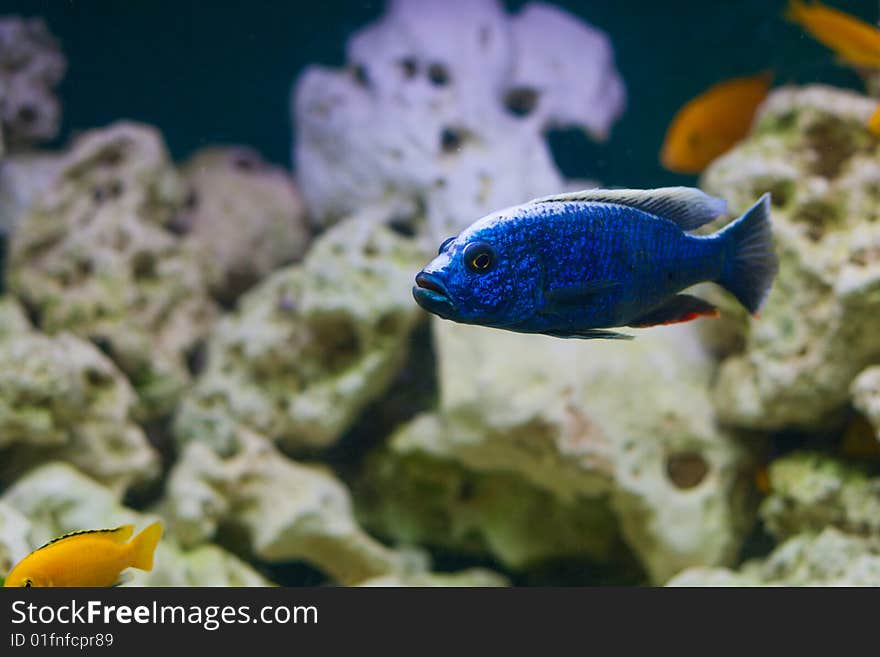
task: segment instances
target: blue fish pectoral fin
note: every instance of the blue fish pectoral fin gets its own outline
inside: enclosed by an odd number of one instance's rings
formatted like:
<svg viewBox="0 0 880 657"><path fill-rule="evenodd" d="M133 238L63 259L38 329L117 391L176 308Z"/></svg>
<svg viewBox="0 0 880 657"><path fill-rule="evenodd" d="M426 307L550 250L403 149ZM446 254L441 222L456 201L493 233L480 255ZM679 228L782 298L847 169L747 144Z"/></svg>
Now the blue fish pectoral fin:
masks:
<svg viewBox="0 0 880 657"><path fill-rule="evenodd" d="M725 200L711 196L696 188L680 186L648 190L630 189L590 189L578 192L565 193L536 199L533 203L563 202L587 202L619 205L633 208L652 215L665 218L675 223L684 231L693 230L711 221L726 212L727 204Z"/></svg>
<svg viewBox="0 0 880 657"><path fill-rule="evenodd" d="M547 312L552 314L555 308L562 306L570 307L589 303L596 294L608 291L619 286L621 281L611 280L597 280L557 289L545 291L546 308Z"/></svg>
<svg viewBox="0 0 880 657"><path fill-rule="evenodd" d="M554 337L568 339L607 339L630 340L634 339L634 336L601 329L585 329L583 330L552 330L544 331L545 334Z"/></svg>
<svg viewBox="0 0 880 657"><path fill-rule="evenodd" d="M697 297L685 294L679 294L670 301L642 316L630 322L629 326L639 328L684 322L705 316L718 317L718 309L712 304Z"/></svg>

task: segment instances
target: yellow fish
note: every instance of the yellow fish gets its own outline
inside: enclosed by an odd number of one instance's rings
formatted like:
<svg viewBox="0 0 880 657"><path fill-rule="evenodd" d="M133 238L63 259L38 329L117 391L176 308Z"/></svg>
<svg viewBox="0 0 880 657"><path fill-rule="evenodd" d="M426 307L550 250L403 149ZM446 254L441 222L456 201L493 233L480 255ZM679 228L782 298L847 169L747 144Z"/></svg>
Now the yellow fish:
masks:
<svg viewBox="0 0 880 657"><path fill-rule="evenodd" d="M765 72L754 76L734 78L714 85L685 104L676 114L667 130L659 159L666 169L681 173L693 174L701 172L709 163L728 150L747 135L758 107L767 95L772 79L772 74Z"/></svg>
<svg viewBox="0 0 880 657"><path fill-rule="evenodd" d="M880 105L878 107L869 119L867 125L868 130L874 135L880 137Z"/></svg>
<svg viewBox="0 0 880 657"><path fill-rule="evenodd" d="M87 530L70 533L53 540L29 554L12 569L5 580L5 587L106 587L114 584L122 570L132 567L147 571L152 570L154 551L162 534L162 524L157 522L147 527L130 541L126 542L133 534L133 525L127 525L112 529Z"/></svg>
<svg viewBox="0 0 880 657"><path fill-rule="evenodd" d="M802 26L815 39L835 52L840 59L853 66L873 69L880 68L880 29L851 15L817 2L808 5L800 0L791 0L786 13L787 19Z"/></svg>

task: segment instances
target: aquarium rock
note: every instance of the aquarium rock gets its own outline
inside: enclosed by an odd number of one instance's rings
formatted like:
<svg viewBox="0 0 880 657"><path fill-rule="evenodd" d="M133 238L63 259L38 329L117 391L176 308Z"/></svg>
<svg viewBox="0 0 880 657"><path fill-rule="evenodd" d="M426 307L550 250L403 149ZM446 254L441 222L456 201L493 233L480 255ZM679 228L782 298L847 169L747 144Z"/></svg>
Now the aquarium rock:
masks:
<svg viewBox="0 0 880 657"><path fill-rule="evenodd" d="M32 544L30 538L31 526L27 519L10 505L0 501L0 578L9 572L15 564L30 553Z"/></svg>
<svg viewBox="0 0 880 657"><path fill-rule="evenodd" d="M831 457L809 452L796 452L772 461L768 469L771 494L762 502L759 512L767 530L780 540L804 532L817 532L828 526L834 526L848 533L880 537L880 477L870 477L860 468L837 461Z"/></svg>
<svg viewBox="0 0 880 657"><path fill-rule="evenodd" d="M294 157L298 182L314 223L326 226L365 206L396 200L409 208L400 213L407 218L426 216L427 226L413 226L433 240L453 235L485 213L560 190L564 184L546 142L544 131L555 126L580 127L596 137L604 136L622 111L625 94L607 35L560 10L535 2L511 17L496 0L392 0L382 18L353 35L347 46L348 70L336 70L310 65L297 81L291 100L296 130ZM559 32L559 39L536 38L534 34L550 27Z"/></svg>
<svg viewBox="0 0 880 657"><path fill-rule="evenodd" d="M160 136L151 128L133 123L119 123L83 134L64 157L56 177L22 219L12 239L7 262L7 285L28 307L42 331L53 334L66 329L92 341L111 358L130 379L139 395L138 417L145 420L169 413L191 378L186 362L217 313L206 289L212 267L198 247L173 232L173 222L183 201L183 187L169 160Z"/></svg>
<svg viewBox="0 0 880 657"><path fill-rule="evenodd" d="M828 527L817 534L807 533L794 536L775 549L767 558L748 561L737 571L721 568L694 568L686 570L670 580L667 585L688 587L701 586L726 587L741 586L880 586L880 544L876 539L847 534L833 527Z"/></svg>
<svg viewBox="0 0 880 657"><path fill-rule="evenodd" d="M880 441L880 366L872 366L863 371L854 381L851 387L852 402L855 408L864 415L873 427Z"/></svg>
<svg viewBox="0 0 880 657"><path fill-rule="evenodd" d="M786 427L812 428L835 419L848 402L850 383L864 368L880 359L880 313L876 312L880 285L880 144L864 127L877 102L854 92L816 85L802 88L784 87L773 92L762 106L751 135L707 169L701 183L706 190L727 199L734 214L748 207L764 192L772 193L772 221L781 271L759 318L744 319L741 349L723 362L713 394L716 411L722 422L751 429L771 430Z"/></svg>
<svg viewBox="0 0 880 657"><path fill-rule="evenodd" d="M0 295L0 340L4 340L10 337L28 333L32 331L32 326L27 318L25 310L17 300L8 295Z"/></svg>
<svg viewBox="0 0 880 657"><path fill-rule="evenodd" d="M90 343L68 333L60 333L51 337L35 332L26 332L17 324L12 334L0 337L0 439L2 471L6 477L46 460L63 460L71 463L112 489L122 491L155 478L159 473L159 456L131 416L137 400L134 390L112 362ZM16 313L0 312L2 320Z"/></svg>
<svg viewBox="0 0 880 657"><path fill-rule="evenodd" d="M162 505L171 521L173 531L185 545L197 545L212 538L220 525L244 537L248 550L265 562L305 560L327 573L335 582L353 584L369 578L398 572L405 568L405 559L366 534L355 521L348 489L327 469L295 462L282 455L269 440L246 429L239 429L234 453L224 456L219 454L205 442L194 440L186 444L169 477L167 496Z"/></svg>
<svg viewBox="0 0 880 657"><path fill-rule="evenodd" d="M618 532L655 582L661 582L682 568L699 564L724 564L733 559L753 516L744 498L746 452L730 436L716 427L708 394L712 365L687 327L643 331L633 342L573 341L498 331L434 320L434 335L440 374L440 412L419 418L391 441L391 454L439 461L438 472L450 471L450 461L474 473L475 486L464 497L475 495L476 512L441 475L434 484L426 474L401 472L415 482L383 487L397 497L388 508L413 506L399 521L387 516L381 528L395 539L406 540L431 530L431 520L455 529L468 527L468 513L489 515L492 492L482 490L480 480L505 482L505 474L521 479L520 488L544 490L562 509L546 513L545 526L574 545L575 536L596 531L583 545L582 556L603 559ZM541 553L521 533L523 519L494 520L472 539L512 563ZM581 513L581 526L549 528L577 510ZM433 511L414 525L412 518L425 508ZM418 487L419 495L400 496L407 486ZM506 496L512 488L506 483L494 495Z"/></svg>
<svg viewBox="0 0 880 657"><path fill-rule="evenodd" d="M508 580L495 572L482 568L473 568L453 573L435 573L423 572L399 575L388 575L371 578L360 582L357 586L368 587L501 587L510 585Z"/></svg>
<svg viewBox="0 0 880 657"><path fill-rule="evenodd" d="M23 152L8 156L0 161L0 234L7 235L14 231L21 219L43 191L51 185L62 163L62 158L57 154L41 152Z"/></svg>
<svg viewBox="0 0 880 657"><path fill-rule="evenodd" d="M403 362L412 328L421 314L411 295L412 275L423 263L417 247L408 239L377 223L357 216L329 230L316 241L303 262L275 272L239 299L235 312L218 321L207 341L207 365L191 393L184 399L174 424L180 441L195 439L212 442L219 451L225 452L240 424L294 449L330 446L352 423L364 406L384 393Z"/></svg>
<svg viewBox="0 0 880 657"><path fill-rule="evenodd" d="M0 17L0 122L7 148L11 150L19 146L52 139L56 136L60 122L61 106L52 89L63 78L66 68L66 61L55 40L41 18Z"/></svg>
<svg viewBox="0 0 880 657"><path fill-rule="evenodd" d="M289 174L281 168L267 164L254 150L244 147L204 148L190 158L182 169L182 174L189 187L183 210L176 221L176 227L200 244L219 270L219 277L211 284L214 297L228 304L257 281L278 267L300 260L306 251L310 238L303 201Z"/></svg>
<svg viewBox="0 0 880 657"><path fill-rule="evenodd" d="M374 534L402 544L418 544L478 558L493 557L511 569L525 570L553 560L567 559L607 563L628 552L621 539L616 517L607 499L577 497L571 500L560 500L550 492L525 480L520 474L499 470L482 471L465 467L453 460L433 458L412 444L442 444L453 427L435 414L426 414L405 425L389 439L388 444L371 455L353 492L359 518Z"/></svg>
<svg viewBox="0 0 880 657"><path fill-rule="evenodd" d="M62 534L83 529L115 527L124 524L134 524L137 530L158 519L155 514L143 514L121 505L117 494L87 477L69 465L50 462L28 473L17 481L0 496L0 511L12 507L29 525L29 546L25 553ZM213 545L204 545L192 550L182 549L168 533L165 520L166 531L154 555L154 569L150 572L127 569L124 579L126 586L263 586L271 584L248 565L233 555ZM21 530L18 525L7 531L0 519L0 545Z"/></svg>

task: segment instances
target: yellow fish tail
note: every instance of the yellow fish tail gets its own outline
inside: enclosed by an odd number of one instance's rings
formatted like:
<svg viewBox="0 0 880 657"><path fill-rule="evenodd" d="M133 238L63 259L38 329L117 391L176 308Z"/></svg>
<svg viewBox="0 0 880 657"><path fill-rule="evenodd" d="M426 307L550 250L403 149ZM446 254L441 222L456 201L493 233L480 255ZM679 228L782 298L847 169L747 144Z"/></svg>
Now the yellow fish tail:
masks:
<svg viewBox="0 0 880 657"><path fill-rule="evenodd" d="M153 567L153 558L154 552L161 537L164 529L159 521L148 526L132 539L130 546L130 566L145 571L151 571Z"/></svg>

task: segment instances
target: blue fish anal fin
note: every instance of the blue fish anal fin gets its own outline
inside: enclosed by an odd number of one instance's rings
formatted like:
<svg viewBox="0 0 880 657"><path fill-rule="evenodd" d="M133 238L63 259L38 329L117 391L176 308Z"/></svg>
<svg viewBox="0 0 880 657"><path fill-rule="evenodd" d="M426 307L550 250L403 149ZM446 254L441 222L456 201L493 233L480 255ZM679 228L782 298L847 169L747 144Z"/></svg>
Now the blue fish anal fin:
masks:
<svg viewBox="0 0 880 657"><path fill-rule="evenodd" d="M544 331L545 334L554 337L568 339L603 339L630 340L634 339L634 336L601 329L585 329L583 330L552 330Z"/></svg>
<svg viewBox="0 0 880 657"><path fill-rule="evenodd" d="M696 188L679 186L648 190L628 189L590 189L582 191L565 193L536 199L533 203L570 202L602 203L630 207L652 215L670 220L686 231L700 227L727 211L727 203L722 199L709 195Z"/></svg>
<svg viewBox="0 0 880 657"><path fill-rule="evenodd" d="M597 280L566 287L549 290L544 293L547 304L547 311L552 314L553 308L563 306L569 307L588 304L596 294L610 290L620 285L620 281L608 280Z"/></svg>
<svg viewBox="0 0 880 657"><path fill-rule="evenodd" d="M679 294L661 306L630 322L629 326L639 328L690 321L699 317L718 317L718 309L712 304L697 297L685 294Z"/></svg>

